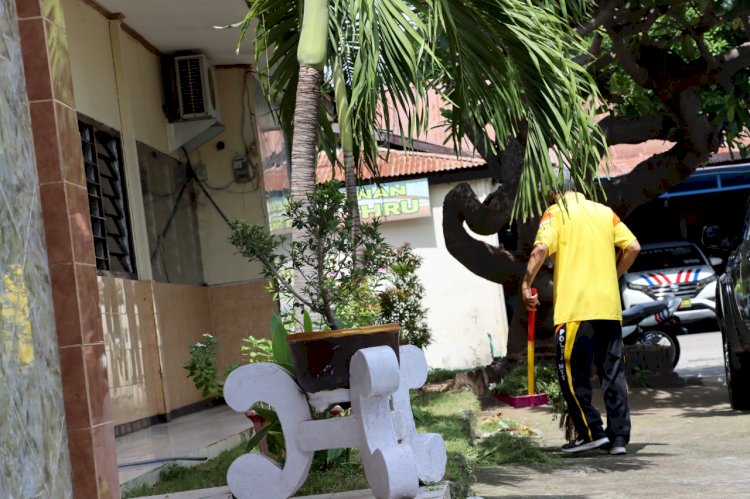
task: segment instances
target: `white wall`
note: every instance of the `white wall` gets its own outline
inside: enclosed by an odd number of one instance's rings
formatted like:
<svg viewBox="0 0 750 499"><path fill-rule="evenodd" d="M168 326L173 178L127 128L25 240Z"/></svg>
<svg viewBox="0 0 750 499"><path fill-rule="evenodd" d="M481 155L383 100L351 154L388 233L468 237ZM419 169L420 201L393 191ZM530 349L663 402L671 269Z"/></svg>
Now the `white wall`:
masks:
<svg viewBox="0 0 750 499"><path fill-rule="evenodd" d="M424 304L428 307L428 324L432 333L433 343L425 349L428 365L433 368L464 368L490 364L492 358L487 334L491 335L496 355L505 354L508 329L502 287L479 277L469 271L448 253L442 233L442 207L445 196L456 183L430 185L430 198L432 217L383 223L380 228L388 243L398 245L408 242L423 259L419 274L426 291ZM481 200L492 191L491 180L476 180L470 183ZM497 236L483 237L475 236L492 244L497 244Z"/></svg>
<svg viewBox="0 0 750 499"><path fill-rule="evenodd" d="M207 177L206 187L210 195L229 220L244 219L254 223L267 225L265 211L265 197L262 183L254 117L254 105L252 81L245 68L227 68L217 70L217 83L221 109L221 121L225 126L225 130L190 155L194 168L205 170ZM236 253L236 249L228 241L230 229L206 196L202 193L197 197L201 245L205 282L210 285L240 282L262 278L259 263L251 263ZM232 158L245 153L256 167L254 181L245 183L233 183ZM216 148L219 141L224 143L223 149Z"/></svg>
<svg viewBox="0 0 750 499"><path fill-rule="evenodd" d="M69 50L76 107L79 112L119 131L121 122L120 117L110 36L109 21L88 5L79 0L62 0L63 9L69 46Z"/></svg>

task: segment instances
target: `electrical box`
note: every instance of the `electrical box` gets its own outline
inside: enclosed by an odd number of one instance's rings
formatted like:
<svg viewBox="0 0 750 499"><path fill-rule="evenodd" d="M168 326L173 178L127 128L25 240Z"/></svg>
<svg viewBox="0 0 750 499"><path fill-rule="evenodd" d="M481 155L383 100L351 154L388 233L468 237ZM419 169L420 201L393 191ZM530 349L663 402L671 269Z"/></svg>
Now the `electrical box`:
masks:
<svg viewBox="0 0 750 499"><path fill-rule="evenodd" d="M252 181L252 176L250 168L250 163L247 156L235 156L232 161L232 167L233 171L234 179L237 183L246 183Z"/></svg>

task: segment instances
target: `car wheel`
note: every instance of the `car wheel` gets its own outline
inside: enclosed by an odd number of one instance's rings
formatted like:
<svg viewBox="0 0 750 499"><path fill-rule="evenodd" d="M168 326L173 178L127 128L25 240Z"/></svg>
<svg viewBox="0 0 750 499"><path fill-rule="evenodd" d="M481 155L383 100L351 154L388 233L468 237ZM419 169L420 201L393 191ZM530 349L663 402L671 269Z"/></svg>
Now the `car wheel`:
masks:
<svg viewBox="0 0 750 499"><path fill-rule="evenodd" d="M727 385L731 407L736 410L750 410L750 358L747 354L741 355L732 351L732 348L725 336L723 338L724 359Z"/></svg>
<svg viewBox="0 0 750 499"><path fill-rule="evenodd" d="M672 367L676 366L679 360L681 351L679 343L675 337L665 332L656 330L644 332L642 339L637 342L658 346L667 347L670 349L670 358L672 362Z"/></svg>

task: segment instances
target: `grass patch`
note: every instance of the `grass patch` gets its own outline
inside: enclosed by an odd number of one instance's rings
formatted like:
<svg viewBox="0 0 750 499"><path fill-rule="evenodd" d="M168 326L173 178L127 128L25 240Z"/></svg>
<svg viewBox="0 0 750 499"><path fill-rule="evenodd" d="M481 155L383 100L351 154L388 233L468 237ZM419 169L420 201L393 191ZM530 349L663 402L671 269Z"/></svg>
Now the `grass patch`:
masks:
<svg viewBox="0 0 750 499"><path fill-rule="evenodd" d="M242 443L236 447L223 452L213 459L192 467L187 467L174 463L168 465L159 473L159 481L153 486L144 485L130 490L123 494L121 498L126 499L150 495L165 494L182 491L222 486L226 484L226 472L232 462L246 451L246 443Z"/></svg>
<svg viewBox="0 0 750 499"><path fill-rule="evenodd" d="M506 432L499 432L479 442L479 465L504 465L508 464L529 465L551 465L561 463L560 458L544 451L529 437L513 435Z"/></svg>
<svg viewBox="0 0 750 499"><path fill-rule="evenodd" d="M436 383L440 383L454 379L457 374L466 370L455 370L440 368L435 368L428 371L426 384Z"/></svg>
<svg viewBox="0 0 750 499"><path fill-rule="evenodd" d="M454 392L439 392L417 391L412 394L412 405L418 432L441 434L446 443L447 461L445 479L450 481L451 495L458 498L470 496L477 466L508 464L552 464L556 460L540 449L530 438L515 436L501 431L475 444L477 417L480 411L480 403L476 396L468 391ZM246 452L246 442L221 454L214 460L189 468L176 464L169 465L160 473L160 481L153 487L143 486L124 493L123 499L226 485L226 473L229 466L236 458ZM313 495L369 488L357 449L351 449L332 459L326 459L327 451L317 452L310 473L304 485L295 495ZM481 431L497 431L502 426L519 427L517 423L506 421L481 426Z"/></svg>
<svg viewBox="0 0 750 499"><path fill-rule="evenodd" d="M326 451L317 452L309 475L300 490L294 494L298 496L313 495L344 491L365 489L369 488L359 454L356 449L350 449L347 457L347 453L327 464L325 457Z"/></svg>
<svg viewBox="0 0 750 499"><path fill-rule="evenodd" d="M477 449L472 443L474 425L480 409L480 404L476 396L470 391L454 392L428 392L422 391L413 393L412 400L418 432L427 433L440 433L445 442L447 454L446 472L444 479L450 481L451 497L469 497L474 479L475 466L478 456Z"/></svg>

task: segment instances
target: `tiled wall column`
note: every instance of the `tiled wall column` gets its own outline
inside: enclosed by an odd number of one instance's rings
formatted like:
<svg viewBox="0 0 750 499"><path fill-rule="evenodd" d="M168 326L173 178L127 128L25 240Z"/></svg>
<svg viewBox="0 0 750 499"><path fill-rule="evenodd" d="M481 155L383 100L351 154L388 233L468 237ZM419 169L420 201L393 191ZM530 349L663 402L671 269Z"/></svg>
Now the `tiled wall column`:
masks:
<svg viewBox="0 0 750 499"><path fill-rule="evenodd" d="M24 68L27 85L50 271L61 367L65 413L73 479L73 497L82 499L119 497L119 488L113 422L107 376L107 363L100 316L98 288L81 146L74 100L66 31L60 0L16 0Z"/></svg>

